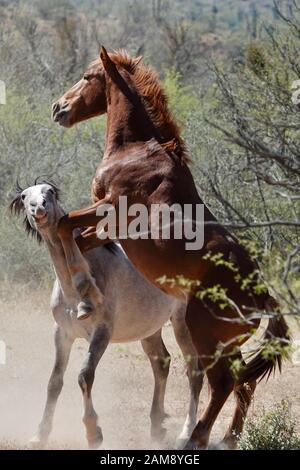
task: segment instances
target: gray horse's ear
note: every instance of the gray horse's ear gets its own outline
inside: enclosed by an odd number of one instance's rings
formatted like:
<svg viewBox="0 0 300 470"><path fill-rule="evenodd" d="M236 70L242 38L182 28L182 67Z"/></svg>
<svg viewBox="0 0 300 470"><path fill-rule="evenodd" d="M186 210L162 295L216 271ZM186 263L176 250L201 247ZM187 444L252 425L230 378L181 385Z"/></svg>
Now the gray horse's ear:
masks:
<svg viewBox="0 0 300 470"><path fill-rule="evenodd" d="M107 51L103 45L100 50L100 58L104 67L105 71L109 73L111 70L115 68L115 65L108 55Z"/></svg>

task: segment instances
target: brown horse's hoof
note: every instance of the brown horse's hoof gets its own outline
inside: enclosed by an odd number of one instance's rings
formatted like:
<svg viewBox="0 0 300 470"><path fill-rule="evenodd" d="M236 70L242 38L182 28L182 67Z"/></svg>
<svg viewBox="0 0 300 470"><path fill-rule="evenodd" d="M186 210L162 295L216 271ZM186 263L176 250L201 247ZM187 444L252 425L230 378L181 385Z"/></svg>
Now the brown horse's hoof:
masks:
<svg viewBox="0 0 300 470"><path fill-rule="evenodd" d="M224 450L232 450L236 449L237 445L237 438L234 436L228 436L223 439L220 444Z"/></svg>
<svg viewBox="0 0 300 470"><path fill-rule="evenodd" d="M98 425L96 428L96 433L94 437L93 435L93 438L88 437L88 443L89 449L93 450L98 449L101 445L103 441L103 436L101 428Z"/></svg>
<svg viewBox="0 0 300 470"><path fill-rule="evenodd" d="M79 320L83 320L91 316L93 312L94 309L92 303L88 301L82 301L78 304L77 313L77 319Z"/></svg>
<svg viewBox="0 0 300 470"><path fill-rule="evenodd" d="M189 439L185 445L183 449L184 450L201 450L201 449L196 442L197 441L195 441L191 439Z"/></svg>

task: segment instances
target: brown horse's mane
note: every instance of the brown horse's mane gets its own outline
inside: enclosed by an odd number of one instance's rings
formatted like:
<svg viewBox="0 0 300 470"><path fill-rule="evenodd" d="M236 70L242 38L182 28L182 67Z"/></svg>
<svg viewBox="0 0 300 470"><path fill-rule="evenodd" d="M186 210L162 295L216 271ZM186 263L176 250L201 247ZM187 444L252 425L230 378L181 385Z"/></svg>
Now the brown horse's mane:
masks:
<svg viewBox="0 0 300 470"><path fill-rule="evenodd" d="M190 159L187 153L186 147L184 142L180 135L180 129L173 118L169 109L167 97L159 81L157 73L151 67L141 64L142 57L132 58L125 49L121 49L108 54L112 61L118 66L125 69L130 75L138 93L143 101L147 112L157 130L162 137L163 142L161 144L164 149L168 152L174 152L184 163L189 163ZM96 61L99 63L99 59Z"/></svg>

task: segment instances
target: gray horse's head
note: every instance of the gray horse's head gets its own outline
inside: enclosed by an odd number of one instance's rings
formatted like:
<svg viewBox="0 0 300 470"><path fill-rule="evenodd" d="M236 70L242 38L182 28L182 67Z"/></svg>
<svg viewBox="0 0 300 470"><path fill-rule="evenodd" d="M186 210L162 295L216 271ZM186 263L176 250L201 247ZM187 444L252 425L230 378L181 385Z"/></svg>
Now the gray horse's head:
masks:
<svg viewBox="0 0 300 470"><path fill-rule="evenodd" d="M25 215L24 222L27 234L33 234L40 242L42 238L40 232L52 226L56 226L62 214L62 210L58 203L59 197L59 189L52 183L45 181L33 186L23 189L17 183L16 194L10 205L10 210L16 214L24 213Z"/></svg>

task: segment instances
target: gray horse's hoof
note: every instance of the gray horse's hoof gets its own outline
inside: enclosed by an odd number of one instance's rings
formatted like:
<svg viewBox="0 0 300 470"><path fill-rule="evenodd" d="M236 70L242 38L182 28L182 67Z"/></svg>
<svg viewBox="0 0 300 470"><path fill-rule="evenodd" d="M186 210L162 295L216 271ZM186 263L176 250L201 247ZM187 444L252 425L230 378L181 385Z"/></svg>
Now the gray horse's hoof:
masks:
<svg viewBox="0 0 300 470"><path fill-rule="evenodd" d="M189 439L190 438L186 438L178 437L176 440L175 446L176 450L181 450L185 449L185 447Z"/></svg>
<svg viewBox="0 0 300 470"><path fill-rule="evenodd" d="M163 440L165 438L167 431L162 425L166 419L170 418L170 415L164 412L159 416L159 418L156 423L156 420L153 421L151 427L151 440L155 442L159 442Z"/></svg>
<svg viewBox="0 0 300 470"><path fill-rule="evenodd" d="M92 303L88 301L82 301L78 304L77 315L77 319L80 320L86 319L92 315L94 309Z"/></svg>
<svg viewBox="0 0 300 470"><path fill-rule="evenodd" d="M32 437L29 442L29 448L33 450L42 449L45 447L47 443L47 439L43 438L38 435L36 435Z"/></svg>
<svg viewBox="0 0 300 470"><path fill-rule="evenodd" d="M94 435L93 438L88 438L88 443L89 449L93 450L98 449L101 445L103 441L103 436L101 428L98 426L97 425L95 437Z"/></svg>
<svg viewBox="0 0 300 470"><path fill-rule="evenodd" d="M152 427L151 432L151 439L152 441L160 443L165 438L167 431L164 427L161 426L161 427L153 429Z"/></svg>

